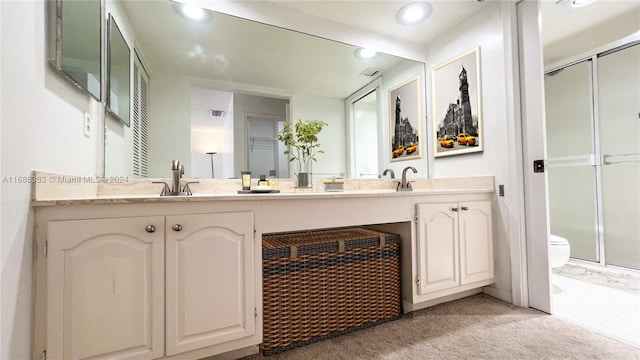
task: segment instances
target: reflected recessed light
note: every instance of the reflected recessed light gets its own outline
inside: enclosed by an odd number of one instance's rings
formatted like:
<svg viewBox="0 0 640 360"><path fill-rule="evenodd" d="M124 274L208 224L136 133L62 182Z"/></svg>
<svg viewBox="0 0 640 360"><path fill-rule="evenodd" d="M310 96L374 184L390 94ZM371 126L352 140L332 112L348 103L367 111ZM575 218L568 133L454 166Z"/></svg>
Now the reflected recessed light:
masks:
<svg viewBox="0 0 640 360"><path fill-rule="evenodd" d="M211 17L211 13L208 11L195 5L176 2L172 1L171 3L173 8L178 14L187 19L197 22L201 22L208 21Z"/></svg>
<svg viewBox="0 0 640 360"><path fill-rule="evenodd" d="M379 54L376 50L369 48L359 48L355 50L354 54L357 58L362 59L370 59L375 57Z"/></svg>
<svg viewBox="0 0 640 360"><path fill-rule="evenodd" d="M420 23L427 19L432 13L433 9L432 5L427 2L413 2L404 6L397 12L396 16L396 20L399 24L404 25L415 25Z"/></svg>

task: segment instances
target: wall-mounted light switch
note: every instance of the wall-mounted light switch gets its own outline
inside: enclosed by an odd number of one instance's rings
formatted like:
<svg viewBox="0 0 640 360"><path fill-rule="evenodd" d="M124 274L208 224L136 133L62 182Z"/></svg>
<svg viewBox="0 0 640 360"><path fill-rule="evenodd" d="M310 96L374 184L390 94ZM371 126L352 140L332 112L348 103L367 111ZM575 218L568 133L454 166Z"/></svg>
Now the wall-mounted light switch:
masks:
<svg viewBox="0 0 640 360"><path fill-rule="evenodd" d="M91 133L92 124L92 120L90 114L86 112L84 114L83 129L84 127L84 134L86 137L90 137Z"/></svg>

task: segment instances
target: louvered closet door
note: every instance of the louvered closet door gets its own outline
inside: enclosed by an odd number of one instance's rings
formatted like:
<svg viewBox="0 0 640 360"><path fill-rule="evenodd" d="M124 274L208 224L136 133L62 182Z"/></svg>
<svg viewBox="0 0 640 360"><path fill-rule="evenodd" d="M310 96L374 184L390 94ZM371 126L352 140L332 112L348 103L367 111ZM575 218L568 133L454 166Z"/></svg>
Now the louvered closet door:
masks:
<svg viewBox="0 0 640 360"><path fill-rule="evenodd" d="M136 52L135 54L134 76L133 112L132 121L133 145L133 175L139 177L148 177L149 173L149 120L148 116L149 112L149 77Z"/></svg>

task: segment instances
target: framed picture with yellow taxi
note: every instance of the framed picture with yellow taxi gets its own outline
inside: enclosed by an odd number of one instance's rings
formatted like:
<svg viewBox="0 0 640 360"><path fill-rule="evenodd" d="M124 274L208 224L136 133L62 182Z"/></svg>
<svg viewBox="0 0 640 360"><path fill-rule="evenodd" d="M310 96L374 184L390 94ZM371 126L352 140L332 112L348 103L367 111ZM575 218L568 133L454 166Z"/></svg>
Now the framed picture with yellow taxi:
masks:
<svg viewBox="0 0 640 360"><path fill-rule="evenodd" d="M412 159L421 158L422 154L420 144L422 133L422 127L421 123L422 115L422 94L420 77L419 75L394 87L389 90L390 129L389 133L390 139L390 161L400 161Z"/></svg>
<svg viewBox="0 0 640 360"><path fill-rule="evenodd" d="M482 122L481 78L480 57L480 48L476 47L431 69L432 90L433 130L434 157L440 157L478 152L483 152Z"/></svg>

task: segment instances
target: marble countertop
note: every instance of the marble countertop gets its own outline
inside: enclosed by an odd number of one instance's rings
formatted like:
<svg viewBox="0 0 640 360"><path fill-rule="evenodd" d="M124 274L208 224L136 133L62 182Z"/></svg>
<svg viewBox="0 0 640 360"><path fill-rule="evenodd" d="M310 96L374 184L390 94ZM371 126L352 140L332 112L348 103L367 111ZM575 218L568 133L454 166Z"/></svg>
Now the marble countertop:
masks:
<svg viewBox="0 0 640 360"><path fill-rule="evenodd" d="M279 179L279 193L237 193L241 186L239 179L222 180L218 179L196 179L197 183L190 184L193 195L185 196L159 196L163 186L153 181L171 181L167 179L129 179L125 182L90 181L94 178L84 176L64 175L38 171L34 171L34 177L53 180L33 183L32 196L32 206L87 205L145 203L170 203L185 202L291 200L372 197L395 197L449 194L494 193L494 176L487 176L431 179L417 178L410 178L413 191L396 191L398 179L344 179L344 191L325 191L323 181L327 179L314 180L312 188L300 189L295 187L292 179ZM194 180L182 179L185 183Z"/></svg>
<svg viewBox="0 0 640 360"><path fill-rule="evenodd" d="M315 192L307 191L272 193L256 193L240 194L236 193L200 194L196 193L186 196L133 195L105 195L93 197L41 200L33 200L31 205L36 206L78 205L120 204L139 203L199 202L216 201L249 201L272 200L300 200L367 197L388 197L450 194L492 193L494 189L417 189L412 191L380 190L334 191L323 191Z"/></svg>

